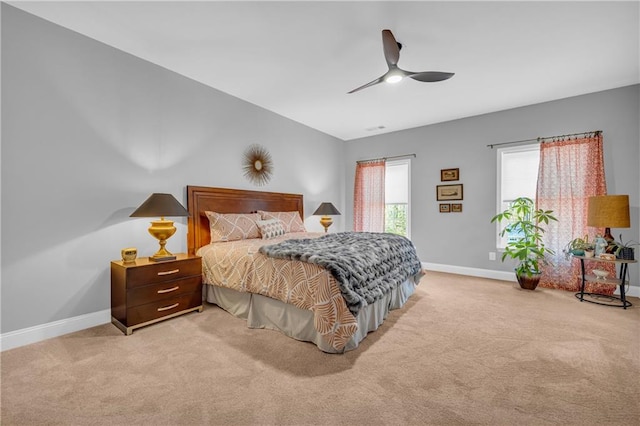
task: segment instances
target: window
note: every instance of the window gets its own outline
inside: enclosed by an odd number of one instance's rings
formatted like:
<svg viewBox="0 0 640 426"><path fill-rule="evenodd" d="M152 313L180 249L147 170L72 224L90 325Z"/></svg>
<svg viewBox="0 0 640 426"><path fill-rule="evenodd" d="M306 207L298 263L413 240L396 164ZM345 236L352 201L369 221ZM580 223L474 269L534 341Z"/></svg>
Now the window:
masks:
<svg viewBox="0 0 640 426"><path fill-rule="evenodd" d="M535 201L540 152L539 144L502 148L498 149L497 154L497 211L498 213L506 209L513 200L522 196L530 198ZM509 240L517 238L517 235L506 235L501 238L498 234L497 239L497 248L503 249Z"/></svg>
<svg viewBox="0 0 640 426"><path fill-rule="evenodd" d="M397 234L410 238L410 159L387 161L385 171L385 232Z"/></svg>

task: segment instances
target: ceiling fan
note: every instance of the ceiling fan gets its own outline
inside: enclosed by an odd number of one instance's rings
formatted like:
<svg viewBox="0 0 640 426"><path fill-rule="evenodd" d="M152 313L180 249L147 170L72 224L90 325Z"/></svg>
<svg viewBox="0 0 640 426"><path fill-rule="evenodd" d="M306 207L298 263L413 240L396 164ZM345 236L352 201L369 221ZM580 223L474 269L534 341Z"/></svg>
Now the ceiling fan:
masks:
<svg viewBox="0 0 640 426"><path fill-rule="evenodd" d="M350 94L382 82L396 83L407 77L423 82L436 82L445 80L452 77L454 73L432 71L416 72L406 71L398 67L397 64L402 44L398 43L390 30L384 29L382 33L383 48L384 54L389 70L382 76L366 84L348 92Z"/></svg>

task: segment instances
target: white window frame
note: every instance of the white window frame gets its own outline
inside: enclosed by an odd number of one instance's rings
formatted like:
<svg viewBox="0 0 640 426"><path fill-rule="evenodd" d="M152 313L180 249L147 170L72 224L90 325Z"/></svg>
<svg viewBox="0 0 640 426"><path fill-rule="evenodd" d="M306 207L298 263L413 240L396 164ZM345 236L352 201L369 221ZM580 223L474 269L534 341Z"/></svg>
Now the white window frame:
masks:
<svg viewBox="0 0 640 426"><path fill-rule="evenodd" d="M411 158L403 158L405 159L389 160L385 161L385 167L390 166L406 164L407 166L407 186L408 184L407 191L408 191L407 196L407 238L410 239L411 237L411 175Z"/></svg>
<svg viewBox="0 0 640 426"><path fill-rule="evenodd" d="M539 151L540 147L539 143L530 144L508 147L497 148L497 176L496 205L496 213L500 213L503 209L502 204L503 160L504 154L508 154L520 152ZM504 250L507 239L506 237L501 237L499 233L501 229L505 224L496 223L496 246L497 250L502 251ZM532 197L534 201L535 203L535 197Z"/></svg>

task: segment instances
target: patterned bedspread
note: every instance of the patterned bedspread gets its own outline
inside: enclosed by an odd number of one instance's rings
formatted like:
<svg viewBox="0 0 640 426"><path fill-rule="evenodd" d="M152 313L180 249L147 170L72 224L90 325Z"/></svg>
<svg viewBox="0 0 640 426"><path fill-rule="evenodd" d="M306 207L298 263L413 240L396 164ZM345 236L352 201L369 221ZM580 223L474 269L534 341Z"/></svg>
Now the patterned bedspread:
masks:
<svg viewBox="0 0 640 426"><path fill-rule="evenodd" d="M205 283L230 288L238 291L256 293L276 299L313 312L315 328L331 346L340 351L357 331L357 321L347 306L335 278L324 268L318 265L305 262L271 258L259 253L260 246L274 244L287 240L323 236L323 233L289 233L281 237L269 240L253 239L214 243L200 248L197 254L201 256L203 261L203 278Z"/></svg>
<svg viewBox="0 0 640 426"><path fill-rule="evenodd" d="M413 243L405 237L388 233L350 232L339 233L327 234L319 238L287 240L277 244L265 245L260 248L260 252L270 257L312 263L323 267L330 271L338 283L348 307L353 314L357 315L360 309L382 298L401 283L410 278L418 281L423 271Z"/></svg>

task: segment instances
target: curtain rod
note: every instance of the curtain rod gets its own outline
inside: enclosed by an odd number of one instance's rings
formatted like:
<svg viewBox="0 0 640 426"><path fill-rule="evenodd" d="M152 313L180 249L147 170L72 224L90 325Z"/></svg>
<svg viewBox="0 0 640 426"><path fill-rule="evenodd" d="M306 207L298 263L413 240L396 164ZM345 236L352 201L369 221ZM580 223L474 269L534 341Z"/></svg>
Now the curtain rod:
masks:
<svg viewBox="0 0 640 426"><path fill-rule="evenodd" d="M411 157L416 158L416 153L411 153L413 154L408 154L395 156L387 157L375 158L364 160L359 160L355 163L363 163L376 161L396 159L403 158Z"/></svg>
<svg viewBox="0 0 640 426"><path fill-rule="evenodd" d="M594 131L584 132L569 134L547 137L540 137L533 139L528 139L516 141L507 142L487 145L487 147L492 149L497 146L511 145L518 144L523 144L529 142L535 142L544 143L548 139L560 139L570 137L572 136L587 135L591 134L596 135L602 133L602 130L598 130Z"/></svg>

